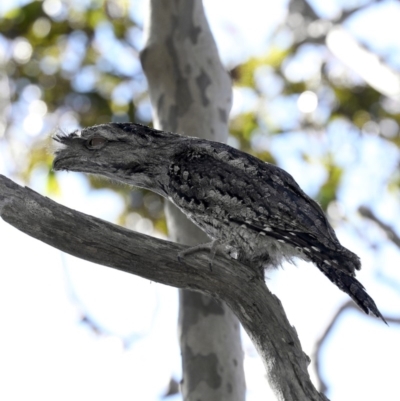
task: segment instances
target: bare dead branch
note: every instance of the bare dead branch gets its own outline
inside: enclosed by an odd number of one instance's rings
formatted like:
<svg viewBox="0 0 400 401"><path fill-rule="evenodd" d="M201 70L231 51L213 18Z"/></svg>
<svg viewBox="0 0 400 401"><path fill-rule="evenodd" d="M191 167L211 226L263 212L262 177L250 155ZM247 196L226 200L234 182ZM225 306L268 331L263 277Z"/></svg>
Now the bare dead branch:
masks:
<svg viewBox="0 0 400 401"><path fill-rule="evenodd" d="M22 187L0 174L0 214L3 220L25 233L58 249L77 257L171 286L204 292L226 303L236 315L253 341L265 365L270 382L282 400L293 401L328 400L325 396L317 391L311 382L307 369L310 360L303 352L296 332L287 319L280 301L269 291L264 281L260 279L257 273L234 260L229 260L223 256L217 256L214 261L212 274L207 267L208 255L198 255L186 258L184 264L177 262L177 253L187 247L181 245L143 235L65 207L25 187Z"/></svg>

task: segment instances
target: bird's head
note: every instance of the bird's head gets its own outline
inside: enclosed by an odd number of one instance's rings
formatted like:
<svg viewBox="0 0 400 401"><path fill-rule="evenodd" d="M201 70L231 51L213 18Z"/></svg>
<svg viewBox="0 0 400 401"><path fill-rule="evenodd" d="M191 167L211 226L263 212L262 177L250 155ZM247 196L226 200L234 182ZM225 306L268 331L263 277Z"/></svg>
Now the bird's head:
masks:
<svg viewBox="0 0 400 401"><path fill-rule="evenodd" d="M139 124L129 123L111 123L93 126L67 134L56 134L53 139L62 145L55 153L56 157L53 162L53 170L75 171L104 176L116 180L132 185L149 189L164 195L163 188L166 184L164 180L168 170L169 160L179 149L179 145L185 137L180 135L156 130Z"/></svg>

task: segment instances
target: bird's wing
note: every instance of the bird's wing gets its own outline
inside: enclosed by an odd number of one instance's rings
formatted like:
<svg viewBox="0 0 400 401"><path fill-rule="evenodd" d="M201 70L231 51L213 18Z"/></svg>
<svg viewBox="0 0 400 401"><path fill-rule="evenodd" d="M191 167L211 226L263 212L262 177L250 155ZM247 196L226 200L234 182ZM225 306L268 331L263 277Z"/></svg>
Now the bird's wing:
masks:
<svg viewBox="0 0 400 401"><path fill-rule="evenodd" d="M366 292L362 285L353 277L355 269L360 269L360 262L358 257L339 243L333 230L319 205L307 196L289 174L279 168L261 161L244 153L220 144L203 143L203 146L189 148L170 161L170 193L175 203L190 216L198 216L197 221L209 220L207 224L218 224L222 222L233 222L291 245L302 249L316 266L337 286L352 297L359 306L367 313L371 312L384 320L371 297Z"/></svg>
<svg viewBox="0 0 400 401"><path fill-rule="evenodd" d="M275 233L279 236L287 236L291 232L297 233L299 239L307 240L309 235L315 237L324 245L336 249L339 245L338 241L324 214L318 204L306 195L290 175L283 170L240 151L218 144L219 147L191 149L177 156L171 163L170 178L174 193L192 203L194 209L197 203L221 219L231 219L257 230Z"/></svg>

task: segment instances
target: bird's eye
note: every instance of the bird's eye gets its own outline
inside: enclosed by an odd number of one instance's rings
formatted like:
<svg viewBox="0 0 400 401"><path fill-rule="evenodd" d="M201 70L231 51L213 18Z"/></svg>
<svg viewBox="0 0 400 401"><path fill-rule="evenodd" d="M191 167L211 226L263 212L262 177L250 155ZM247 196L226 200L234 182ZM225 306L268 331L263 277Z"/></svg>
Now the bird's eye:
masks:
<svg viewBox="0 0 400 401"><path fill-rule="evenodd" d="M90 149L98 149L102 147L107 141L108 140L102 137L93 137L87 141L87 147Z"/></svg>

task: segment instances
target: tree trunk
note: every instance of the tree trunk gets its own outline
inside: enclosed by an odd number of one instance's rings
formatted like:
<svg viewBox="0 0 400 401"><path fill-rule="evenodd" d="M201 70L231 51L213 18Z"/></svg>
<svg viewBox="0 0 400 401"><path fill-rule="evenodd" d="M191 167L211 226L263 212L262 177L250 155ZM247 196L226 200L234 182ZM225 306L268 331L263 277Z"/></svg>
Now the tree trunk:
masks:
<svg viewBox="0 0 400 401"><path fill-rule="evenodd" d="M231 82L220 61L216 46L204 14L201 0L186 1L182 0L151 0L145 47L141 55L142 65L149 82L149 90L154 112L154 124L158 128L196 137L225 142L228 134L228 117L231 105ZM243 354L240 338L240 326L238 320L226 305L202 294L180 290L180 340L183 369L182 393L185 400L196 400L237 401L245 399L245 383L243 367ZM210 241L206 235L196 227L176 208L170 203L165 204L170 239L184 244L193 245Z"/></svg>

